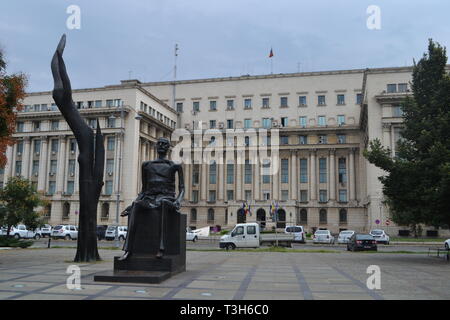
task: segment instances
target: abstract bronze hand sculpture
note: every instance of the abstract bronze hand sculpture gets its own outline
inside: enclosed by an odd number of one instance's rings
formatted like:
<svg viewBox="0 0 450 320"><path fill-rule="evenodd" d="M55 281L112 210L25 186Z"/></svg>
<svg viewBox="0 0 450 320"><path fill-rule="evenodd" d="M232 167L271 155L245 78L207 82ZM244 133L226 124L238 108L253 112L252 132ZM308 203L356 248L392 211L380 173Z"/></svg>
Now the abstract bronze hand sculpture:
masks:
<svg viewBox="0 0 450 320"><path fill-rule="evenodd" d="M101 260L98 253L96 232L97 208L98 202L103 184L104 160L105 158L104 139L97 119L97 130L95 136L93 131L86 123L79 113L72 99L72 93L70 81L66 71L65 63L62 57L67 37L63 35L58 45L52 60L51 66L54 82L53 98L60 111L75 135L79 149L78 164L79 162L79 185L80 195L79 230L76 256L74 262L85 262Z"/></svg>
<svg viewBox="0 0 450 320"><path fill-rule="evenodd" d="M136 241L140 241L135 237L137 224L136 219L137 215L155 215L153 221L159 221L158 231L159 237L158 250L156 254L156 258L162 258L165 250L165 239L169 236L166 232L165 220L169 214L179 214L180 204L184 195L184 179L182 166L167 159L167 155L170 148L170 143L168 139L164 138L159 138L156 146L158 155L158 159L151 161L144 162L142 165L142 189L138 196L131 206L124 210L122 216L128 215L128 231L126 240L123 249L125 253L119 260L123 261L129 258L132 253ZM175 177L178 172L179 187L178 188L179 194L175 198Z"/></svg>

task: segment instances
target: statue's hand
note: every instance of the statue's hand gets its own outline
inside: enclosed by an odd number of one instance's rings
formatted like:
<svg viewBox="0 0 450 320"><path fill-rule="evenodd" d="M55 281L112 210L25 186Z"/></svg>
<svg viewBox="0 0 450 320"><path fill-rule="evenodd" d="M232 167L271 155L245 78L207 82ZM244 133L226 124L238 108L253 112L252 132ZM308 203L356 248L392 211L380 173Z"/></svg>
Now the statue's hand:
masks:
<svg viewBox="0 0 450 320"><path fill-rule="evenodd" d="M172 204L175 210L178 210L176 211L180 210L181 206L179 201L177 200L175 200Z"/></svg>
<svg viewBox="0 0 450 320"><path fill-rule="evenodd" d="M58 107L63 106L61 107L67 106L72 104L72 99L71 86L69 78L66 69L64 61L62 57L65 46L66 40L65 33L61 38L61 39L56 50L52 59L51 66L54 82L53 98L55 102Z"/></svg>

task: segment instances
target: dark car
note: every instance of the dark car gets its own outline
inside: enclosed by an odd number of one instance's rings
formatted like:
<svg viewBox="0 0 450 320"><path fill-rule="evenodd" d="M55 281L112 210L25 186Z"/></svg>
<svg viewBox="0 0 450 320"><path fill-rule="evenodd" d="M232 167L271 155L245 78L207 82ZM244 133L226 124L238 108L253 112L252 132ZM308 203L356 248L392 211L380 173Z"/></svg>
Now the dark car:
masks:
<svg viewBox="0 0 450 320"><path fill-rule="evenodd" d="M357 251L370 250L377 251L377 244L375 239L372 235L368 234L355 234L351 236L351 237L348 241L347 246L347 250L350 251Z"/></svg>
<svg viewBox="0 0 450 320"><path fill-rule="evenodd" d="M106 230L108 226L106 225L97 225L97 231L96 229L97 238L98 240L102 240L105 239Z"/></svg>

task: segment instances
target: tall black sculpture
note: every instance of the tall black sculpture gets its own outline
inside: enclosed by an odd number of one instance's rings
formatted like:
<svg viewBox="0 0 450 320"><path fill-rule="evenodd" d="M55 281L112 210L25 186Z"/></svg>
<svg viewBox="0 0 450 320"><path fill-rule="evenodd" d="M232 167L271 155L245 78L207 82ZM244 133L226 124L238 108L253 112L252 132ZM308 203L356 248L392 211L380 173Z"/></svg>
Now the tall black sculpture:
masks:
<svg viewBox="0 0 450 320"><path fill-rule="evenodd" d="M115 257L113 273L100 274L94 277L94 281L123 282L137 282L158 283L177 273L185 270L186 250L186 216L178 211L184 195L184 180L182 166L167 159L167 155L170 147L170 141L165 138L159 138L156 146L159 159L142 163L142 189L134 202L123 211L122 216L128 216L128 232L124 247L125 254L121 257ZM175 182L178 174L178 196L176 196L176 189Z"/></svg>
<svg viewBox="0 0 450 320"><path fill-rule="evenodd" d="M97 119L97 128L95 136L93 131L79 113L72 99L71 85L62 56L65 46L67 36L63 35L58 45L52 60L51 66L54 82L53 98L55 102L74 134L79 148L79 154L78 158L79 168L79 188L80 192L79 199L80 203L79 218L79 230L76 256L74 262L85 262L101 260L98 253L96 233L97 219L97 210L98 202L103 184L104 160L105 160L104 139Z"/></svg>

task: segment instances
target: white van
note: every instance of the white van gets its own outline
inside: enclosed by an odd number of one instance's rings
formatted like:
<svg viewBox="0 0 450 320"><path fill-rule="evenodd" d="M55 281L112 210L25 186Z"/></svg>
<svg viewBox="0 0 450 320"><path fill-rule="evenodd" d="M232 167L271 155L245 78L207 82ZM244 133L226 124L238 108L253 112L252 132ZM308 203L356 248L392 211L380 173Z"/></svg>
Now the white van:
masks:
<svg viewBox="0 0 450 320"><path fill-rule="evenodd" d="M66 240L77 239L78 237L78 230L76 226L72 225L58 225L54 227L52 231L51 236L53 239L62 238Z"/></svg>
<svg viewBox="0 0 450 320"><path fill-rule="evenodd" d="M116 229L118 229L118 239L122 241L126 239L127 235L127 226L109 226L106 231L105 234L105 239L108 240L114 240L115 238L116 233Z"/></svg>
<svg viewBox="0 0 450 320"><path fill-rule="evenodd" d="M10 236L15 237L13 238L19 239L23 238L25 239L29 239L33 238L37 240L41 238L42 236L39 230L33 231L34 230L29 230L25 225L21 224L16 226L12 226L10 229Z"/></svg>
<svg viewBox="0 0 450 320"><path fill-rule="evenodd" d="M305 234L303 226L286 226L285 231L286 234L293 234L294 236L295 241L298 242L305 243Z"/></svg>

